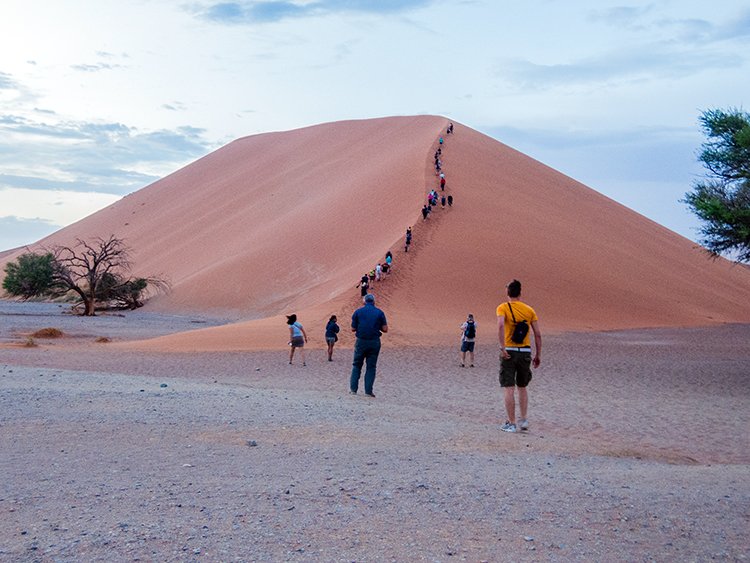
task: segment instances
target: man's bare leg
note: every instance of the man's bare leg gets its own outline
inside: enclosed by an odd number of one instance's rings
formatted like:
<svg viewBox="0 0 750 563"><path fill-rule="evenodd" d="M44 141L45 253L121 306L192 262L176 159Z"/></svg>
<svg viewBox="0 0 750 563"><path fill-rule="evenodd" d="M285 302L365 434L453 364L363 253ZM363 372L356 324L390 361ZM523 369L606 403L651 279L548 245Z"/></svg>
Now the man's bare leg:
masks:
<svg viewBox="0 0 750 563"><path fill-rule="evenodd" d="M518 395L520 410L520 416L521 420L526 420L527 418L528 397L527 388L525 387L518 387Z"/></svg>
<svg viewBox="0 0 750 563"><path fill-rule="evenodd" d="M515 387L510 386L508 387L503 387L504 393L504 400L508 421L512 424L516 424L515 411Z"/></svg>

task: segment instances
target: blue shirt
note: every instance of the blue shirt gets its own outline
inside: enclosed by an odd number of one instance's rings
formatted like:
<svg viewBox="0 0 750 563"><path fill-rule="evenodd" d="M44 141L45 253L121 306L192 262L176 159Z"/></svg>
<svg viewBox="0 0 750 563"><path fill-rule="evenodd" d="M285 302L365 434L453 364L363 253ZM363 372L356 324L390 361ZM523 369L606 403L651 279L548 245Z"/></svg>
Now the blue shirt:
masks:
<svg viewBox="0 0 750 563"><path fill-rule="evenodd" d="M356 329L356 337L362 339L370 340L377 339L381 336L381 328L387 324L385 314L372 303L366 303L364 306L356 310L352 316L352 329Z"/></svg>

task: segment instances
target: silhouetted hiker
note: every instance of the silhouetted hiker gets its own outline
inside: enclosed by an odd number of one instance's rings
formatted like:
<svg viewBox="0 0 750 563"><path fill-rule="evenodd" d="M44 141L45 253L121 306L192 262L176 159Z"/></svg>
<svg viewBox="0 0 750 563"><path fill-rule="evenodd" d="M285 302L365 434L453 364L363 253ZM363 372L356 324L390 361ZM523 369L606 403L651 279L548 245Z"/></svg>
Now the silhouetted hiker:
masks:
<svg viewBox="0 0 750 563"><path fill-rule="evenodd" d="M408 252L408 250L412 240L412 232L411 227L408 227L406 231L405 240L405 252Z"/></svg>
<svg viewBox="0 0 750 563"><path fill-rule="evenodd" d="M452 134L454 128L453 123L450 123L448 127L447 132L448 134Z"/></svg>
<svg viewBox="0 0 750 563"><path fill-rule="evenodd" d="M369 279L371 285L375 280L376 278L376 274L375 269L371 269L369 273Z"/></svg>
<svg viewBox="0 0 750 563"><path fill-rule="evenodd" d="M364 381L365 395L374 399L373 386L376 375L376 367L381 345L380 338L382 333L388 333L387 321L384 312L375 306L375 296L369 293L364 299L364 306L358 309L353 313L351 327L356 336L350 380L350 394L357 394L363 364L366 362L366 368Z"/></svg>
<svg viewBox="0 0 750 563"><path fill-rule="evenodd" d="M327 347L328 361L332 361L332 354L335 343L338 339L337 335L341 329L337 323L337 319L336 315L332 315L329 320L326 326L325 332L325 336Z"/></svg>
<svg viewBox="0 0 750 563"><path fill-rule="evenodd" d="M426 220L430 212L428 206L426 205L424 205L422 209L423 221Z"/></svg>
<svg viewBox="0 0 750 563"><path fill-rule="evenodd" d="M446 181L444 176L441 176L440 183L441 190L443 190L445 189Z"/></svg>
<svg viewBox="0 0 750 563"><path fill-rule="evenodd" d="M439 139L439 144L442 145L443 145L444 141L443 137L441 136Z"/></svg>
<svg viewBox="0 0 750 563"><path fill-rule="evenodd" d="M387 261L382 266L382 272L384 277L388 275L390 268L390 266Z"/></svg>
<svg viewBox="0 0 750 563"><path fill-rule="evenodd" d="M508 301L499 305L496 311L498 322L498 333L501 359L500 384L503 389L505 409L508 417L501 429L506 432L516 432L518 428L526 431L529 426L527 418L528 395L527 388L532 378L531 367L538 368L541 360L542 338L538 323L538 318L535 310L520 300L522 283L515 279L507 285ZM520 409L520 422L516 426L515 391L517 387ZM530 338L530 332L534 332L535 354L532 360Z"/></svg>
<svg viewBox="0 0 750 563"><path fill-rule="evenodd" d="M441 207L444 208L445 208L446 202L446 197L443 195L441 198Z"/></svg>
<svg viewBox="0 0 750 563"><path fill-rule="evenodd" d="M367 294L369 286L368 278L367 274L364 274L361 279L359 283L356 287L360 287L361 291L361 296L363 297Z"/></svg>
<svg viewBox="0 0 750 563"><path fill-rule="evenodd" d="M453 203L453 197L452 195L448 195L447 200L448 206L451 207L452 207Z"/></svg>
<svg viewBox="0 0 750 563"><path fill-rule="evenodd" d="M296 314L287 316L287 324L289 325L290 335L289 345L291 346L289 360L289 364L292 364L295 351L296 348L299 348L303 363L302 365L306 367L305 359L304 346L307 341L307 337L303 327L297 320Z"/></svg>
<svg viewBox="0 0 750 563"><path fill-rule="evenodd" d="M385 259L386 264L390 266L392 264L393 256L390 250L386 252Z"/></svg>

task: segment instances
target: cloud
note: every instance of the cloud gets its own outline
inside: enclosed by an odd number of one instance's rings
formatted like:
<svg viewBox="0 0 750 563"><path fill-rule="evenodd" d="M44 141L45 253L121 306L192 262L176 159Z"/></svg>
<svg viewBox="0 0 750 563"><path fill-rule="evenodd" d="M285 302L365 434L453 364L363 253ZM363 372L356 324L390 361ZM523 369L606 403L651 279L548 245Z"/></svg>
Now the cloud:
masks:
<svg viewBox="0 0 750 563"><path fill-rule="evenodd" d="M127 68L126 66L111 61L115 59L125 58L126 59L130 57L125 53L119 55L104 51L98 51L94 54L101 60L99 62L87 63L71 64L70 68L77 71L93 73L97 72Z"/></svg>
<svg viewBox="0 0 750 563"><path fill-rule="evenodd" d="M105 70L112 70L122 68L122 65L117 64L101 63L94 64L75 64L70 66L71 69L84 72L99 72Z"/></svg>
<svg viewBox="0 0 750 563"><path fill-rule="evenodd" d="M54 188L76 191L92 191L122 195L142 187L192 160L207 153L216 147L204 139L205 130L192 127L182 127L171 130L144 131L118 123L106 123L71 121L52 123L33 120L23 116L0 114L0 186L45 190Z"/></svg>
<svg viewBox="0 0 750 563"><path fill-rule="evenodd" d="M746 9L731 21L718 27L716 31L715 38L720 40L731 39L746 39L750 38L750 9Z"/></svg>
<svg viewBox="0 0 750 563"><path fill-rule="evenodd" d="M247 0L238 2L224 2L201 5L193 10L199 17L213 22L231 24L254 24L276 22L286 19L329 15L333 13L349 12L354 13L387 14L401 12L423 7L430 5L435 0L321 0L310 2L300 2L281 0L276 1L268 0Z"/></svg>
<svg viewBox="0 0 750 563"><path fill-rule="evenodd" d="M497 73L520 87L543 90L561 86L569 86L611 82L621 82L627 80L657 78L681 78L704 72L708 69L739 67L743 62L742 56L732 53L720 53L712 51L703 51L685 52L677 50L669 50L662 45L645 45L637 48L619 50L599 57L594 57L567 64L539 64L524 60L511 60L500 63Z"/></svg>
<svg viewBox="0 0 750 563"><path fill-rule="evenodd" d="M647 23L642 20L653 10L653 5L639 7L627 6L618 6L610 8L591 11L588 16L589 21L596 22L601 22L614 27L640 30L645 28Z"/></svg>
<svg viewBox="0 0 750 563"><path fill-rule="evenodd" d="M13 90L18 89L18 85L9 74L0 71L0 90Z"/></svg>
<svg viewBox="0 0 750 563"><path fill-rule="evenodd" d="M716 23L700 18L688 18L658 17L655 4L650 4L642 7L620 6L598 10L592 10L588 16L589 21L605 24L620 29L626 29L632 31L640 31L662 35L664 43L671 40L704 44L733 39L745 39L750 37L750 9L745 9L735 16L724 22Z"/></svg>
<svg viewBox="0 0 750 563"><path fill-rule="evenodd" d="M172 102L163 104L161 107L170 111L185 111L187 108L185 104L181 102L177 101Z"/></svg>
<svg viewBox="0 0 750 563"><path fill-rule="evenodd" d="M52 222L40 219L25 219L14 216L0 217L0 251L13 249L31 244L47 236L60 229L63 226Z"/></svg>

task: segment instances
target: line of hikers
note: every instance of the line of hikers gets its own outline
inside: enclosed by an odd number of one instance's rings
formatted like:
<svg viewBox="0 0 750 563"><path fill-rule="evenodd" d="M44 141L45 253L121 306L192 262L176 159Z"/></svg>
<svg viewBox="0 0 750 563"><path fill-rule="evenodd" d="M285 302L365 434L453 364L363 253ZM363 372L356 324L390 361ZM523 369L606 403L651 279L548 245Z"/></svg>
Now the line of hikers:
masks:
<svg viewBox="0 0 750 563"><path fill-rule="evenodd" d="M426 220L433 207L438 206L438 200L444 209L446 204L450 207L453 205L453 196L446 193L447 183L442 160L445 137L441 134L438 139L438 145L434 154L435 166L435 173L439 180L438 185L441 192L440 196L434 187L428 194L428 204L424 206L422 211L424 220ZM383 260L377 263L375 267L361 277L355 288L359 288L361 297L373 297L369 292L375 283L383 282L393 272L393 253L388 249ZM303 365L306 365L305 361L304 346L307 341L307 336L302 325L297 320L296 315L288 315L287 319L290 335L289 343L290 347L289 363L292 364L295 351L299 347ZM336 316L332 314L326 326L325 337L327 345L328 360L332 362L332 354L335 343L338 339L339 328ZM404 252L408 253L412 240L412 226L406 228L404 243ZM445 135L453 135L453 123L449 123L446 129ZM472 351L471 362L473 367L473 349ZM369 302L374 304L374 298Z"/></svg>

